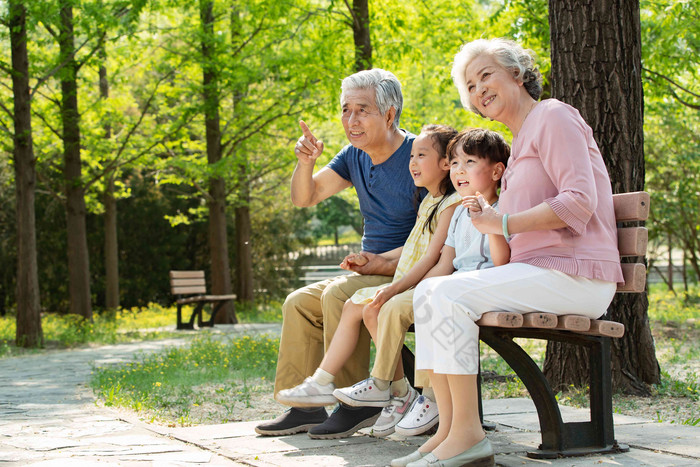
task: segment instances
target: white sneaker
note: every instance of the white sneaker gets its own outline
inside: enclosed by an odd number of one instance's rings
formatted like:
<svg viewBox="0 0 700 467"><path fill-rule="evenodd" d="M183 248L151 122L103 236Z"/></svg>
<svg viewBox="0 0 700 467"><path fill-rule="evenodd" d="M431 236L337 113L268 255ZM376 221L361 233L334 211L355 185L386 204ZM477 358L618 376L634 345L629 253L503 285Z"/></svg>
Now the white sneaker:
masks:
<svg viewBox="0 0 700 467"><path fill-rule="evenodd" d="M304 382L292 388L279 391L276 397L277 401L283 404L295 407L307 407L331 405L337 403L337 399L332 395L335 388L333 383L324 386L319 384L311 377L307 377Z"/></svg>
<svg viewBox="0 0 700 467"><path fill-rule="evenodd" d="M439 420L437 403L422 395L416 398L407 414L399 421L395 427L395 433L407 436L416 436L424 433L437 424Z"/></svg>
<svg viewBox="0 0 700 467"><path fill-rule="evenodd" d="M394 433L396 424L407 414L414 401L419 395L415 389L409 386L407 394L404 397L392 396L390 405L384 408L380 416L375 423L370 432L371 435L377 437L385 437Z"/></svg>
<svg viewBox="0 0 700 467"><path fill-rule="evenodd" d="M380 390L371 377L352 386L335 390L333 394L337 399L346 404L355 407L387 407L390 403L390 387L385 390Z"/></svg>

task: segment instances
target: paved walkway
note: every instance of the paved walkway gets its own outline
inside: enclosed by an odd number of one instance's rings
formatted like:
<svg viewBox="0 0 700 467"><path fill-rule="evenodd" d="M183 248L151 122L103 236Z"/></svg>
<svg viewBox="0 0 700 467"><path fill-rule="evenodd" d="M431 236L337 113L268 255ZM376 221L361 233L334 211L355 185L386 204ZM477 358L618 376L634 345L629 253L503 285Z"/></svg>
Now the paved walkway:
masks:
<svg viewBox="0 0 700 467"><path fill-rule="evenodd" d="M172 466L218 465L227 466L387 466L390 459L408 454L424 441L422 437L404 438L394 435L386 439L377 439L361 434L342 440L313 440L304 434L282 437L265 438L256 436L253 429L257 421L181 428L151 425L108 409L97 407L87 383L92 366L131 360L137 353L156 351L167 346L182 345L187 339L166 340L52 352L0 360L0 467L20 465L51 466L77 465ZM543 461L528 459L524 452L537 446L540 439L535 408L529 399L503 399L484 402L485 419L497 424L497 430L488 435L497 450L496 464L503 466L589 466L596 465L649 466L700 466L700 427L677 426L624 416L615 416L616 439L631 446L629 453ZM233 333L272 332L279 328L261 325L220 327L222 336ZM587 419L588 411L563 407L565 420Z"/></svg>

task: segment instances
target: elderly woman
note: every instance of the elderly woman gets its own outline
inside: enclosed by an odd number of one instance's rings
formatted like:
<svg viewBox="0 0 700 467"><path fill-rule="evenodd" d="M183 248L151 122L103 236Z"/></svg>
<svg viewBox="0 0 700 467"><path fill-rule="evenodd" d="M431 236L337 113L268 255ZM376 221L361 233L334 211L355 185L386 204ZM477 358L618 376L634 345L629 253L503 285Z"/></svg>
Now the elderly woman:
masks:
<svg viewBox="0 0 700 467"><path fill-rule="evenodd" d="M414 295L414 311L416 327L417 369L429 370L440 414L440 426L435 435L409 456L392 461L392 466L426 466L494 465L493 450L482 429L478 414L477 384L478 362L478 328L475 323L487 311L542 312L582 315L595 319L604 314L616 291L616 283L623 281L619 260L610 180L591 130L575 108L554 99L538 102L542 90L541 77L530 54L517 44L507 40L475 40L464 45L455 58L452 75L464 106L484 117L503 122L513 134L512 152L502 182L499 214L481 198L463 200L472 213L473 223L481 233L500 233L508 239L511 250L511 261L504 266L428 279L419 284Z"/></svg>

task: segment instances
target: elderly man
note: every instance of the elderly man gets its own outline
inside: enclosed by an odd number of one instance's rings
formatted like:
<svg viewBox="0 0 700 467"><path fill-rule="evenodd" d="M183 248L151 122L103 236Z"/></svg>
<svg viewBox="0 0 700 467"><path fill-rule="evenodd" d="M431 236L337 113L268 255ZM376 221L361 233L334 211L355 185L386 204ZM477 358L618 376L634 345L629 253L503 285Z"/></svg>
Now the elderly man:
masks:
<svg viewBox="0 0 700 467"><path fill-rule="evenodd" d="M298 385L318 367L338 325L344 304L358 289L390 283L402 247L415 222L417 204L414 200L415 187L408 168L411 149L415 136L398 127L403 101L400 83L392 73L379 69L360 71L344 79L341 86L342 123L349 142L326 166L314 174L315 161L323 151L323 143L315 137L304 122L299 122L303 133L294 148L298 160L291 182L291 200L298 207L313 206L346 188L355 186L364 220L363 255L370 259L366 265L351 267L357 273L316 283L295 291L288 296L283 306L283 324L275 384L275 395L281 390ZM353 408L341 403L329 418L324 408L292 408L276 419L257 426L256 433L263 435L284 435L307 431L312 438L336 438L348 436L361 428L372 425L380 414L382 408L368 407ZM368 377L369 349L369 333L363 328L355 353L335 379L339 387L349 386Z"/></svg>

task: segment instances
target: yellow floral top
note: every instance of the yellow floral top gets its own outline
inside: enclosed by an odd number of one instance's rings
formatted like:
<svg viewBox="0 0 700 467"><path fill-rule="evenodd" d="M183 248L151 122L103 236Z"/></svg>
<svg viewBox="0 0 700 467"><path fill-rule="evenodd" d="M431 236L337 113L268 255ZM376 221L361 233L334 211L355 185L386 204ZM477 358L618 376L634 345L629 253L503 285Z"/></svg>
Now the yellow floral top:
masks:
<svg viewBox="0 0 700 467"><path fill-rule="evenodd" d="M406 241L401 254L392 282L393 283L401 279L418 261L425 253L432 239L433 235L428 228L423 228L432 209L443 197L435 198L429 193L423 200L419 208L416 222ZM369 287L358 290L351 298L352 302L356 304L369 304L377 291L386 285L381 286ZM455 204L461 202L461 196L456 192L449 195L439 207L438 210L432 220L433 230L437 225L441 214L446 208Z"/></svg>

